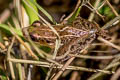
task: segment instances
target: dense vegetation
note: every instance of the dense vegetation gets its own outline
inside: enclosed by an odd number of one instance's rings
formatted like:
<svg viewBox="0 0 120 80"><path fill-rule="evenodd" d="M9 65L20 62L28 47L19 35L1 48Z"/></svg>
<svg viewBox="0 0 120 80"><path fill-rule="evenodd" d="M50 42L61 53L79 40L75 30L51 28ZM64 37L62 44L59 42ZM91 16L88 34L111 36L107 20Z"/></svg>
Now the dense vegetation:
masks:
<svg viewBox="0 0 120 80"><path fill-rule="evenodd" d="M119 14L120 12L120 1L118 0L2 0L0 3L1 7L0 8L0 80L48 80L52 79L57 80L55 79L64 80L119 80L120 78L120 53L119 55L120 49L120 26L119 22L120 18ZM59 64L62 62L55 60L54 60L56 56L55 54L49 54L50 50L52 50L50 46L46 46L46 44L39 44L31 40L29 36L25 36L26 32L26 31L22 30L31 26L32 26L33 29L35 27L31 25L36 21L39 21L51 29L55 34L58 38L56 38L56 45L54 49L56 54L58 49L59 51L60 41L60 37L58 33L54 28L53 25L55 26L59 24L66 24L66 20L68 24L72 25L70 24L79 16L80 16L85 19L86 19L86 21L94 22L100 26L102 31L104 28L108 33L108 34L111 39L107 40L102 37L96 35L96 39L82 50L81 49L80 54L76 55L72 55L73 57L64 62L65 63ZM101 34L104 36L104 33Z"/></svg>

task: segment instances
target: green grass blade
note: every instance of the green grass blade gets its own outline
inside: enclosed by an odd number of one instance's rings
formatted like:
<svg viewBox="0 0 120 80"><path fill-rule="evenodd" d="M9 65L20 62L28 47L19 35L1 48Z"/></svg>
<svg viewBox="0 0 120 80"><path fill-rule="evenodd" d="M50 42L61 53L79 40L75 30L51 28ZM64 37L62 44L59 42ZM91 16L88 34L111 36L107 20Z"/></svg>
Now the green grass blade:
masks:
<svg viewBox="0 0 120 80"><path fill-rule="evenodd" d="M23 0L23 5L28 15L30 20L30 24L31 24L35 21L40 19L39 18L37 14L35 14L35 13L32 9L28 7L28 5L24 3L24 2ZM29 4L38 14L38 10L36 6L29 0L24 0L28 3L29 3ZM33 1L35 2L36 0Z"/></svg>
<svg viewBox="0 0 120 80"><path fill-rule="evenodd" d="M10 31L10 29L8 25L4 24L0 24L0 30L4 31L6 34L10 36L11 35L12 35ZM15 32L21 37L23 37L23 35L20 29L15 29Z"/></svg>
<svg viewBox="0 0 120 80"><path fill-rule="evenodd" d="M47 16L49 20L55 24L56 24L56 22L49 13L38 4L34 1L32 0L28 0L35 5L39 10L43 12L45 16Z"/></svg>
<svg viewBox="0 0 120 80"><path fill-rule="evenodd" d="M68 19L69 24L70 23L74 20L76 20L74 19L78 16L81 9L81 5L77 10L78 11L74 11L76 12Z"/></svg>

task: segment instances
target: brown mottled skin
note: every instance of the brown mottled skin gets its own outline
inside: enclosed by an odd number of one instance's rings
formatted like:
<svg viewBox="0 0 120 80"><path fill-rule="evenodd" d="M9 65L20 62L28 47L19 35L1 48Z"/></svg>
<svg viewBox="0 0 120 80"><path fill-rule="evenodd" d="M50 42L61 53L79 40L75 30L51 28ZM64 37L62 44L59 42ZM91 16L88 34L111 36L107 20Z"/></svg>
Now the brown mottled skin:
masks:
<svg viewBox="0 0 120 80"><path fill-rule="evenodd" d="M102 30L99 26L99 25L94 22L91 22L80 17L78 17L71 23L73 24L54 25L53 26L60 36L61 40L61 45L58 51L57 56L59 56L64 55L69 49L70 53L79 53L83 48L84 50L84 47L91 43L96 37L96 35L101 36L107 39L109 39L105 30ZM32 40L41 44L45 45L45 44L51 48L54 49L55 47L55 43L57 36L55 34L49 27L42 24L38 22L35 22L31 25L35 27L29 27L28 31L30 36Z"/></svg>

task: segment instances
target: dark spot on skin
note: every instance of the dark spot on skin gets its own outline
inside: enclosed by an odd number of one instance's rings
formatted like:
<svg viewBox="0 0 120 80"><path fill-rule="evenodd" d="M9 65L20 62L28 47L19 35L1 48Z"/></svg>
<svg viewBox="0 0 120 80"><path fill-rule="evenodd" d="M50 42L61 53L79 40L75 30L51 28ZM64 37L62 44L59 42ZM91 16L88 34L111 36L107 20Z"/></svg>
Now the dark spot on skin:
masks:
<svg viewBox="0 0 120 80"><path fill-rule="evenodd" d="M72 50L70 51L74 50L74 46L71 46L70 50Z"/></svg>
<svg viewBox="0 0 120 80"><path fill-rule="evenodd" d="M48 43L50 43L50 41L48 40L45 41Z"/></svg>
<svg viewBox="0 0 120 80"><path fill-rule="evenodd" d="M107 40L111 40L112 39L108 36L103 36L103 38Z"/></svg>
<svg viewBox="0 0 120 80"><path fill-rule="evenodd" d="M41 39L40 38L41 42L45 42L43 41L45 40Z"/></svg>

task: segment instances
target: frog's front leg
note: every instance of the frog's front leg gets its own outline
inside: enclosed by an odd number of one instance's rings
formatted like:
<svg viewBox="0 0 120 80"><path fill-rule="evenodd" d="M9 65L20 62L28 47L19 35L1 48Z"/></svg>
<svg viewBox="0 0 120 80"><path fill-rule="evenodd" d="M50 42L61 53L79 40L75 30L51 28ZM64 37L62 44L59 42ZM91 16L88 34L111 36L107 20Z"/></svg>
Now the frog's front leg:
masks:
<svg viewBox="0 0 120 80"><path fill-rule="evenodd" d="M67 55L72 52L73 54L73 51L76 51L76 48L80 47L78 44L79 40L81 43L81 40L84 40L82 38L84 37L75 37L71 39L71 40L60 47L57 54L56 60L60 60L64 61L69 59L71 57Z"/></svg>
<svg viewBox="0 0 120 80"><path fill-rule="evenodd" d="M81 49L82 50L87 46L91 44L96 37L96 34L91 34L93 35L90 35L87 37L81 39L78 43L79 44L73 45L71 49L72 49L71 52L72 53L80 53Z"/></svg>

